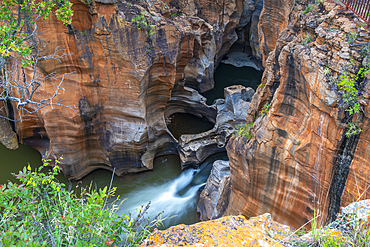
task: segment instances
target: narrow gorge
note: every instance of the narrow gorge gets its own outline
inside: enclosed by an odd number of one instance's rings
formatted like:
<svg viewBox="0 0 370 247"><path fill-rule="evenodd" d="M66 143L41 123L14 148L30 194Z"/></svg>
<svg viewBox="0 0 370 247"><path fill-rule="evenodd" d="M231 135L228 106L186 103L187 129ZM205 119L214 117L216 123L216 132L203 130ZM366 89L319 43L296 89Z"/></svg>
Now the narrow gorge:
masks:
<svg viewBox="0 0 370 247"><path fill-rule="evenodd" d="M52 73L56 78L47 78L34 95L39 100L50 98L59 86L63 88L53 100L66 105L41 108L34 113L34 108L27 106L26 111L18 112L16 103L2 107L4 119L0 117L0 142L9 149L33 148L47 159L63 158L59 164L66 179L86 186L92 181L99 187L108 186L113 170L117 176L112 180L118 194L128 199L121 212L125 213L151 201L153 214L165 210L166 216L179 215L176 220L171 218L165 226L217 219L224 216L242 215L248 218L269 213L273 220L297 229L318 215L320 225L335 221L341 206L346 206L355 198L370 199L369 142L370 138L368 102L370 98L369 74L360 72L370 68L370 32L353 13L334 1L286 0L173 0L169 1L155 0L72 0L73 17L71 25L65 26L53 16L39 23L37 35L29 42L41 55L59 54L58 59L52 62L40 60L37 65L37 75L43 79ZM340 81L357 74L355 81L356 99L346 100L346 93ZM19 82L33 76L33 69L23 68L12 75ZM14 65L16 59L9 59L8 65Z"/></svg>

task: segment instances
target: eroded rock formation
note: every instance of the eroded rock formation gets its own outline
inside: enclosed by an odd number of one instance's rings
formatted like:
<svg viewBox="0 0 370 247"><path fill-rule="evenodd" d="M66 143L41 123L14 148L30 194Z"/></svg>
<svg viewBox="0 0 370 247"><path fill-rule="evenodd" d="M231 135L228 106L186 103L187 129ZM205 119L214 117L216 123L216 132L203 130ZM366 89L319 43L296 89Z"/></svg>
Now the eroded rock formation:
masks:
<svg viewBox="0 0 370 247"><path fill-rule="evenodd" d="M298 228L313 218L315 211L322 223L333 220L341 205L348 204L350 198L369 198L368 183L370 177L368 153L369 139L369 76L359 80L359 99L362 110L353 121L358 121L362 132L358 135L347 136L349 116L343 107L342 92L332 80L345 72L354 74L368 59L361 55L361 47L370 40L369 32L353 23L355 16L335 3L326 1L323 6L317 6L311 11L304 11L307 5L297 3L292 10L290 15L285 3L277 1L264 1L264 9L261 15L261 30L267 19L263 15L276 13L283 18L276 20L278 30L271 32L272 38L266 33L261 38L262 53L266 56L271 51L265 62L266 68L261 84L252 101L248 113L247 122L254 123L250 140L242 137L230 139L227 148L231 171L230 177L231 185L228 214L242 214L248 217L270 212L275 220ZM360 37L349 43L350 33L357 33ZM270 107L267 115L261 114L264 104ZM282 20L288 19L289 23L282 24Z"/></svg>
<svg viewBox="0 0 370 247"><path fill-rule="evenodd" d="M225 147L234 130L234 127L239 123L245 120L246 115L246 111L249 107L254 91L252 88L246 88L240 85L234 85L236 86L231 86L224 89L225 100L219 99L216 102L213 107L217 108L217 113L216 122L214 128L208 131L199 134L187 135L182 135L179 140L178 147L179 154L182 166L183 169L199 164L211 155L216 153L225 152Z"/></svg>
<svg viewBox="0 0 370 247"><path fill-rule="evenodd" d="M97 168L116 169L117 174L146 170L152 168L152 161L156 156L176 152L176 142L167 131L163 115L164 109L171 95L171 91L176 83L181 80L202 92L212 88L215 63L227 52L236 39L235 29L248 23L239 23L246 1L238 0L225 1L221 3L205 0L185 1L179 0L169 1L133 1L101 0L83 1L73 0L74 15L71 26L65 27L53 16L48 20L39 22L37 37L29 42L44 55L52 54L58 49L65 49L56 54L70 54L52 62L41 61L39 65L39 75L73 73L65 77L62 86L65 90L52 100L61 101L64 105L71 106L74 110L61 107L45 107L32 116L23 113L23 119L34 119L16 123L16 129L21 143L29 144L43 153L47 150L49 157L57 158L63 156L61 166L65 175L71 179L78 179ZM59 82L60 77L42 85L35 96L36 99L50 98ZM31 71L24 70L24 74L30 75ZM23 71L18 78L23 77Z"/></svg>
<svg viewBox="0 0 370 247"><path fill-rule="evenodd" d="M199 202L196 210L200 213L199 220L205 220L216 219L223 215L228 206L228 196L230 192L230 172L229 161L224 161L218 160L213 163L212 169L206 184L200 195Z"/></svg>

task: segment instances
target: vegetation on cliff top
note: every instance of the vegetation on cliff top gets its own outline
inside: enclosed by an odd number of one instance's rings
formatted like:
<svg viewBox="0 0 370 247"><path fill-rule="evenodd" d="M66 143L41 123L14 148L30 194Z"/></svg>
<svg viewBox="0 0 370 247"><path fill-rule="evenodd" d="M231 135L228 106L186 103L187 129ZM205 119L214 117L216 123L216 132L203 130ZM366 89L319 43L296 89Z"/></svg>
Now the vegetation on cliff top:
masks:
<svg viewBox="0 0 370 247"><path fill-rule="evenodd" d="M91 188L86 189L82 188L79 193L67 190L65 185L56 179L59 169L57 165L47 172L43 172L49 164L50 160L44 160L44 166L32 171L30 166L26 167L15 176L21 184L10 183L0 186L0 245L9 246L138 246L153 229L161 223L160 214L152 220L144 216L150 205L139 208L137 216L127 215L118 215L117 212L122 202L118 197L114 198L115 188L104 188L97 191Z"/></svg>

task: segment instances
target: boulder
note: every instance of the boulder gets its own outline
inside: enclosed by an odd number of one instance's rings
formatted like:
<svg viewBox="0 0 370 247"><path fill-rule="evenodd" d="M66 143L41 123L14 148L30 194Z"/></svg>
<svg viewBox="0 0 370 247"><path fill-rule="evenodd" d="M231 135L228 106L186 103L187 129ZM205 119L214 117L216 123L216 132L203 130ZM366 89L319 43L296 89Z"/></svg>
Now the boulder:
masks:
<svg viewBox="0 0 370 247"><path fill-rule="evenodd" d="M148 237L140 247L168 246L250 246L269 247L267 246L281 247L285 246L280 243L283 240L288 241L293 234L290 231L289 227L280 224L271 220L271 215L265 214L260 216L247 220L242 216L229 216L214 220L194 224L189 226L185 225L180 225L174 226L162 231L156 230L148 236Z"/></svg>
<svg viewBox="0 0 370 247"><path fill-rule="evenodd" d="M216 219L223 215L228 205L228 198L227 196L230 192L230 169L228 161L217 160L213 164L213 166L205 187L201 192L197 208L197 210L200 214L199 218L203 221L208 220Z"/></svg>

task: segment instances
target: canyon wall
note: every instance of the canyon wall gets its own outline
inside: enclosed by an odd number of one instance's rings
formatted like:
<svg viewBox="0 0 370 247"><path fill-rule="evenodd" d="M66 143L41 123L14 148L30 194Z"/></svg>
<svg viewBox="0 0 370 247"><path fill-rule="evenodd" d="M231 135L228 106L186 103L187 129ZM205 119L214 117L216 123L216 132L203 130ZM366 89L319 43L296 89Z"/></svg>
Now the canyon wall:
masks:
<svg viewBox="0 0 370 247"><path fill-rule="evenodd" d="M239 22L246 5L245 1L239 0L216 2L210 0L134 1L101 0L81 1L74 0L72 8L74 12L71 26L63 26L53 15L47 20L38 22L37 36L29 42L42 55L56 54L61 57L55 60L40 60L37 74L41 78L52 73L58 74L54 79L49 79L41 85L34 97L38 100L52 97L64 74L64 79L58 94L53 100L69 107L56 106L43 108L32 114L24 112L14 114L16 121L29 119L28 121L16 122L16 130L20 142L30 145L52 158L62 157L61 166L65 175L71 179L78 179L99 168L115 169L118 175L126 173L152 169L152 161L156 156L176 152L177 141L168 133L163 114L166 105L171 95L171 90L180 80L201 92L212 89L215 63L226 53L237 38L235 28L243 28ZM19 82L33 74L30 69L21 69L18 76ZM35 109L29 106L30 112Z"/></svg>
<svg viewBox="0 0 370 247"><path fill-rule="evenodd" d="M251 139L236 137L231 139L226 147L230 161L230 174L231 192L225 200L230 200L226 214L236 215L241 214L250 217L269 212L275 220L297 228L308 222L316 213L321 224L333 220L339 211L339 207L359 198L369 198L370 194L368 190L370 178L369 163L369 110L367 106L369 98L369 76L358 80L359 95L358 100L362 110L351 120L344 106L343 99L343 91L338 86L338 79L344 72L355 74L369 59L361 50L370 39L369 32L357 24L353 14L333 2L326 1L323 5L311 5L315 8L307 10L309 3L302 1L294 6L276 1L265 1L260 20L260 44L266 69L259 87L251 103L246 120L253 124ZM349 124L352 120L357 123L362 132L348 136ZM278 12L276 21L267 20L263 15L273 15ZM260 114L265 104L270 108L267 114ZM357 35L354 41L349 39L353 33ZM266 28L267 23L276 28ZM291 8L289 16L287 8Z"/></svg>

